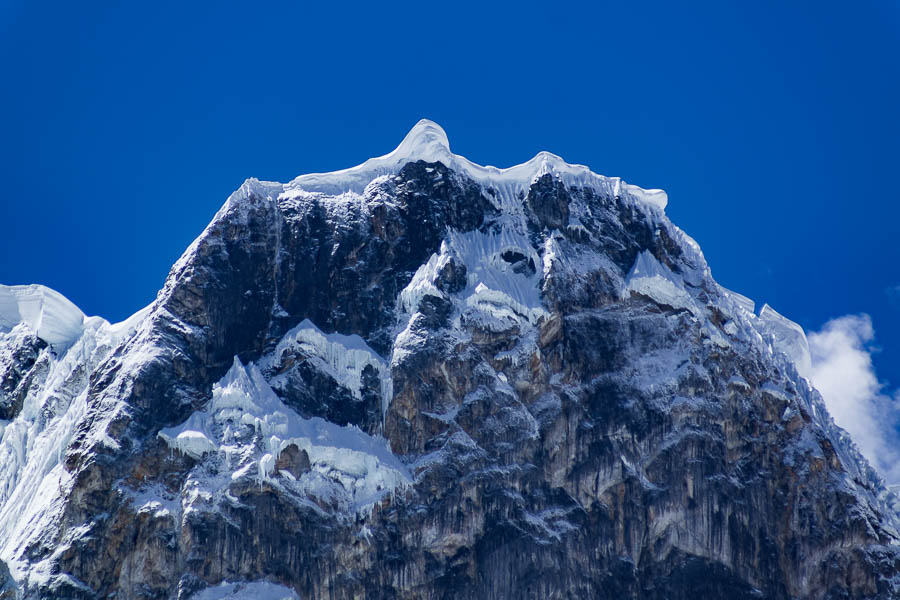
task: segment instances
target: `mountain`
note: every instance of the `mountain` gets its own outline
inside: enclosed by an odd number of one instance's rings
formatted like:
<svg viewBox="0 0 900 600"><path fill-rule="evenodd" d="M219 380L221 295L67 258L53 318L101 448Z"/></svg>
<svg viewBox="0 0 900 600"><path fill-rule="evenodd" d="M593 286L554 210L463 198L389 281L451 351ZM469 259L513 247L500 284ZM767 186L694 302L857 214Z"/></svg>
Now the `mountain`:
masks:
<svg viewBox="0 0 900 600"><path fill-rule="evenodd" d="M86 315L59 294L41 286L0 287L0 598L161 599L266 598L391 599L611 598L671 599L900 598L900 538L896 498L833 421L806 377L810 356L802 329L772 310L716 284L697 244L665 217L666 194L600 176L546 152L512 168L481 167L451 153L445 132L433 122L420 121L394 152L345 171L301 176L287 184L246 180L174 266L153 304L119 325Z"/></svg>

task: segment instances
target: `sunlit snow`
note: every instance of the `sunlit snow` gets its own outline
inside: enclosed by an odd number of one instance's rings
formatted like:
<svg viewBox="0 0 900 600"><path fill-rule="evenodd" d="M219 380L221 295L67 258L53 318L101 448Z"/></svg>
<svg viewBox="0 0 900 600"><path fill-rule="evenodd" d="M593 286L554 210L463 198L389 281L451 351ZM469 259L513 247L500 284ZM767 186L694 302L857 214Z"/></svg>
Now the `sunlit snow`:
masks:
<svg viewBox="0 0 900 600"><path fill-rule="evenodd" d="M224 582L216 586L205 589L191 596L189 600L299 600L299 596L287 587L268 582L234 583Z"/></svg>
<svg viewBox="0 0 900 600"><path fill-rule="evenodd" d="M40 353L36 363L41 371L42 384L31 386L17 417L0 428L0 559L7 563L15 576L21 561L28 561L19 554L33 536L39 535L55 518L61 494L70 481L61 463L78 424L87 411L88 375L114 348L137 328L149 312L149 306L121 323L111 324L99 317L85 317L77 307L58 293L42 286L0 286L0 298L5 298L6 303L1 309L8 325L16 312L21 320L5 333L0 330L0 344L10 341L12 337L34 332L52 345Z"/></svg>
<svg viewBox="0 0 900 600"><path fill-rule="evenodd" d="M411 481L407 469L391 451L384 439L372 437L354 426L341 426L317 417L306 419L284 404L271 388L256 365L245 366L237 358L226 375L214 385L212 398L205 409L195 413L182 425L161 430L158 435L174 449L199 459L212 453L217 472L228 477L219 482L199 482L211 493L217 493L233 479L249 475L264 480L271 477L276 458L291 444L307 452L313 471L299 481L313 494L319 491L318 482L323 479L339 484L346 494L353 508L365 508L396 488Z"/></svg>
<svg viewBox="0 0 900 600"><path fill-rule="evenodd" d="M370 159L358 166L334 172L302 175L284 186L284 193L289 196L295 191L317 192L334 195L350 191L360 195L371 181L380 176L396 173L406 163L417 160L442 163L449 168L466 175L475 181L496 188L509 203L508 209L516 205L514 192L526 189L535 178L546 173L553 173L568 185L593 188L602 194L611 196L626 195L663 211L667 203L666 192L658 189L644 189L626 183L615 177L606 177L593 173L587 166L567 164L562 158L548 152L541 152L527 162L507 168L478 165L461 156L452 153L447 135L438 124L423 118L412 129L397 148L389 154Z"/></svg>

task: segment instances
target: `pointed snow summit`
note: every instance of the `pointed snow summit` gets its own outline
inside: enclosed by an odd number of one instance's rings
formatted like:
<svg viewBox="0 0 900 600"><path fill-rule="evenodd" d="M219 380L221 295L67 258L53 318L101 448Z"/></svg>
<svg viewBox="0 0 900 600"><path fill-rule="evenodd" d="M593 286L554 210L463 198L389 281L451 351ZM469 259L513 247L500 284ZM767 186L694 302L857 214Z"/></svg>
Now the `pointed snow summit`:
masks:
<svg viewBox="0 0 900 600"><path fill-rule="evenodd" d="M410 160L424 160L428 162L435 162L447 159L452 156L448 136L442 127L436 123L427 119L422 119L410 130L401 143L389 156Z"/></svg>
<svg viewBox="0 0 900 600"><path fill-rule="evenodd" d="M412 129L397 148L388 154L370 159L355 167L327 173L317 173L301 175L288 184L285 189L300 189L305 191L338 194L348 191L359 193L375 178L384 175L396 173L405 164L419 160L430 162L441 162L448 166L452 164L454 157L450 151L448 138L444 130L434 122L422 118Z"/></svg>

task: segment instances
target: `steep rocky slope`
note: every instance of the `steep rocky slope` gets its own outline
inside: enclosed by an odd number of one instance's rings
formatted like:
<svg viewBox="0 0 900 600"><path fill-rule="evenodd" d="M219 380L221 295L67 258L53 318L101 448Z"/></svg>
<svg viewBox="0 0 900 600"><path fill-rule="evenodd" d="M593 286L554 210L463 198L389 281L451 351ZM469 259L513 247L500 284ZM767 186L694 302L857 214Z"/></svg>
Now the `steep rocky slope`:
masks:
<svg viewBox="0 0 900 600"><path fill-rule="evenodd" d="M176 263L153 304L121 325L86 317L56 293L36 286L0 290L0 597L118 599L259 597L342 598L900 598L900 552L896 500L828 415L819 395L802 376L809 364L802 330L766 306L756 315L752 301L716 285L697 245L665 217L665 193L637 188L544 153L510 170L479 166L451 153L443 129L422 120L394 152L349 170L302 176L287 184L247 180Z"/></svg>

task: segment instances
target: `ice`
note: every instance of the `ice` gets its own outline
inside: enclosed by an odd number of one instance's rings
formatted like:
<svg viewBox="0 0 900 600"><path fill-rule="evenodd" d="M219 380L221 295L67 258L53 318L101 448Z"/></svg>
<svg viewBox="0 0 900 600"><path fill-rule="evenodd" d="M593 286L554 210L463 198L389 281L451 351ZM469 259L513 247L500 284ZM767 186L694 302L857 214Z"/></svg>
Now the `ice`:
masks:
<svg viewBox="0 0 900 600"><path fill-rule="evenodd" d="M56 347L64 347L78 338L82 333L85 316L80 309L59 293L42 285L33 284L22 286L10 286L0 285L0 331L8 331L20 323L25 323L44 341Z"/></svg>
<svg viewBox="0 0 900 600"><path fill-rule="evenodd" d="M526 189L537 177L551 172L568 185L592 188L606 196L626 196L661 211L665 209L667 197L664 191L656 189L644 189L624 183L618 178L597 175L585 166L568 164L562 158L548 152L541 152L527 162L508 168L478 165L461 156L451 153L447 134L438 124L423 118L412 129L394 151L383 156L370 159L358 166L334 172L301 175L283 187L288 196L300 191L337 195L349 191L360 195L370 182L378 177L397 173L404 164L418 160L441 163L451 169L464 174L486 187L492 187L501 192L500 196L515 204L516 192Z"/></svg>
<svg viewBox="0 0 900 600"><path fill-rule="evenodd" d="M750 315L755 315L755 302L751 299L743 295L723 287L719 285L719 289L738 307L742 309Z"/></svg>
<svg viewBox="0 0 900 600"><path fill-rule="evenodd" d="M209 439L205 433L192 428L187 428L175 434L175 438L169 437L165 432L160 432L160 436L172 447L183 453L198 459L208 452L213 452L218 449L217 445Z"/></svg>
<svg viewBox="0 0 900 600"><path fill-rule="evenodd" d="M283 403L265 380L258 366L252 363L245 367L236 356L232 367L222 379L213 386L213 396L206 408L195 413L182 425L161 430L158 435L172 448L198 458L214 453L212 460L228 467L228 481L255 472L260 481L271 478L277 458L284 449L293 444L307 453L314 472L302 481L310 491L316 491L317 478L324 478L340 486L349 499L352 508L363 509L370 506L385 494L408 483L410 479L407 469L391 451L384 439L370 436L354 426L340 426L320 418L305 419ZM232 457L238 457L238 464L232 464ZM358 340L347 343L365 344Z"/></svg>
<svg viewBox="0 0 900 600"><path fill-rule="evenodd" d="M541 272L541 256L535 251L527 237L510 227L505 227L497 231L484 232L478 231L466 232L448 231L439 251L417 270L409 284L400 292L397 311L401 318L391 356L391 365L399 365L426 342L412 327L421 301L426 295L445 296L435 283L444 267L453 262L466 268L466 285L448 298L460 315L464 315L467 322L492 331L504 331L514 326L519 328L519 344L503 356L512 362L531 355L536 348L535 326L549 314L543 304L540 290Z"/></svg>
<svg viewBox="0 0 900 600"><path fill-rule="evenodd" d="M258 472L260 479L266 479L270 477L274 470L275 464L275 457L270 453L266 453L259 459L259 468Z"/></svg>
<svg viewBox="0 0 900 600"><path fill-rule="evenodd" d="M41 368L23 403L19 414L0 429L0 559L7 563L18 581L29 560L22 553L34 537L42 534L56 518L71 479L60 463L79 423L86 413L89 374L121 341L135 330L146 316L147 308L120 323L111 325L100 317L86 317L60 294L41 286L19 286L12 288L0 285L0 298L26 298L24 309L19 314L35 323L37 332L49 336L48 343L56 344L52 349L45 349L36 360ZM64 329L59 323L70 323L70 331L64 335L56 335ZM3 313L7 318L12 311L8 302ZM74 323L81 319L76 338Z"/></svg>
<svg viewBox="0 0 900 600"><path fill-rule="evenodd" d="M422 299L430 294L438 296L442 295L434 282L443 268L450 263L452 258L446 241L444 240L439 253L432 254L428 261L417 269L410 282L400 293L397 301L399 314L412 315L417 311Z"/></svg>
<svg viewBox="0 0 900 600"><path fill-rule="evenodd" d="M804 331L801 326L778 313L767 304L763 304L755 324L761 333L771 335L776 348L788 356L795 365L799 374L805 377L809 377L811 370L811 357L808 342Z"/></svg>
<svg viewBox="0 0 900 600"><path fill-rule="evenodd" d="M443 129L435 123L424 119L417 123L395 150L383 156L372 158L355 167L327 173L318 173L301 175L288 184L286 188L337 195L349 191L360 194L371 181L379 176L397 173L403 165L414 160L423 160L429 162L440 162L449 166L454 158L449 149L449 141Z"/></svg>
<svg viewBox="0 0 900 600"><path fill-rule="evenodd" d="M683 280L655 258L650 252L645 250L638 255L633 266L626 279L626 291L646 296L661 304L670 306L674 308L684 308L697 313L697 306L693 298L685 289Z"/></svg>
<svg viewBox="0 0 900 600"><path fill-rule="evenodd" d="M299 596L291 589L274 583L261 581L246 583L230 583L226 581L216 586L207 588L191 596L189 600L299 600Z"/></svg>
<svg viewBox="0 0 900 600"><path fill-rule="evenodd" d="M111 324L100 317L88 317L74 304L57 291L38 284L13 286L0 285L0 333L8 332L23 322L40 338L60 352L80 338L86 329L95 330L115 341L132 332L149 313L151 306L146 307L120 323Z"/></svg>
<svg viewBox="0 0 900 600"><path fill-rule="evenodd" d="M484 233L477 231L462 233L450 231L447 238L448 250L467 267L467 288L460 294L467 306L477 308L499 319L510 318L517 320L523 318L532 324L537 322L539 318L548 314L542 303L539 286L540 278L536 273L537 266L541 264L541 258L533 248L527 237L505 227L499 232ZM518 273L514 269L514 265L502 257L509 252L524 256L523 262L530 262L535 270L535 274Z"/></svg>
<svg viewBox="0 0 900 600"><path fill-rule="evenodd" d="M362 374L367 366L373 367L380 376L383 409L386 410L392 395L392 383L389 369L384 359L377 353L358 335L346 335L338 333L324 333L308 319L304 319L300 324L289 331L279 342L270 359L260 362L265 367L273 366L284 352L296 347L311 359L316 361L319 368L328 374L341 385L349 389L357 399L362 397Z"/></svg>

